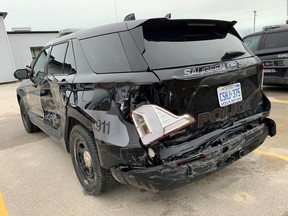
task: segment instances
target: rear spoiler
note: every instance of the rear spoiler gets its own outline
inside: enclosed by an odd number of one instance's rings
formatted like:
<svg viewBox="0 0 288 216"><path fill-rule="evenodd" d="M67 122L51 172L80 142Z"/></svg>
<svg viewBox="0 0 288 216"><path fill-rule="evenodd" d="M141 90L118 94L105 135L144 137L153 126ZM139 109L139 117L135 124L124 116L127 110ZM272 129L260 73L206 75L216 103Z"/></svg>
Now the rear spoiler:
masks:
<svg viewBox="0 0 288 216"><path fill-rule="evenodd" d="M146 24L151 25L157 25L161 26L173 24L183 24L187 23L187 25L196 27L205 26L210 27L208 26L214 27L218 27L222 29L225 29L230 32L242 41L244 40L242 38L235 29L234 26L237 22L235 21L228 22L230 21L214 20L194 19L182 19L176 20L178 19L160 18L153 18L155 19L139 20L135 20L132 22L126 22L126 23L128 30L130 30Z"/></svg>

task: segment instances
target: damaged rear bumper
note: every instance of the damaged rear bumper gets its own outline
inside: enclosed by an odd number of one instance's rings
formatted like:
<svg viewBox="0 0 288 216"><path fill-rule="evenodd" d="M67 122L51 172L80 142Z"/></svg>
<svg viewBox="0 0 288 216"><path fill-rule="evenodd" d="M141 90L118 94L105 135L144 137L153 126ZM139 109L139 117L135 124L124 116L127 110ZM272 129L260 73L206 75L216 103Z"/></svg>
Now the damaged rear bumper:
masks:
<svg viewBox="0 0 288 216"><path fill-rule="evenodd" d="M222 144L214 147L210 146L204 149L201 153L169 162L165 162L161 165L150 167L135 167L131 168L123 167L119 167L111 169L113 175L119 182L147 190L156 191L168 190L183 186L225 167L226 166L248 154L262 144L268 135L274 136L276 132L276 126L274 121L266 118L264 121L255 127L245 132L237 134L230 139L226 139ZM189 146L189 141L184 144ZM228 129L227 134L231 134Z"/></svg>

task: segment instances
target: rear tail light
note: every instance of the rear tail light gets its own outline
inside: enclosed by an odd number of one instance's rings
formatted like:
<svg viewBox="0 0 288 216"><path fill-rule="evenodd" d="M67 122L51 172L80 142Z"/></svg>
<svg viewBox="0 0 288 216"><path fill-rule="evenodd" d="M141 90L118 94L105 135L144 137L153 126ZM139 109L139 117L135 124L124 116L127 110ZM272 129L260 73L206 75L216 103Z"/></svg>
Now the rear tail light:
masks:
<svg viewBox="0 0 288 216"><path fill-rule="evenodd" d="M185 127L194 123L195 119L191 115L187 114L182 115L178 116L158 106L154 105L143 105L135 110L131 113L131 117L136 127L138 133L142 141L143 145L148 145L153 142Z"/></svg>

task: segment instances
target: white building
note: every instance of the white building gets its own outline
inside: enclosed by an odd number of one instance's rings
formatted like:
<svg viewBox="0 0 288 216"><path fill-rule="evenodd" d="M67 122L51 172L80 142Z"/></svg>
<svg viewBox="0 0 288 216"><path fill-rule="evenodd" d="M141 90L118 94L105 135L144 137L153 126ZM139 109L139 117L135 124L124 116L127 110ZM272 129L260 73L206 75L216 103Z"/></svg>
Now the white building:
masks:
<svg viewBox="0 0 288 216"><path fill-rule="evenodd" d="M58 37L59 35L58 31L32 31L28 28L16 28L11 31L7 32L5 28L4 21L5 17L7 16L7 12L0 12L0 74L0 83L10 82L15 80L13 74L15 70L19 68L23 68L31 63L32 59L36 58L42 47L48 42Z"/></svg>
<svg viewBox="0 0 288 216"><path fill-rule="evenodd" d="M45 44L51 40L52 40L59 36L59 33L50 31L51 32L45 31L22 31L16 30L18 31L8 31L8 38L16 70L18 68L23 68L27 65L30 65L32 59L35 59L42 48Z"/></svg>

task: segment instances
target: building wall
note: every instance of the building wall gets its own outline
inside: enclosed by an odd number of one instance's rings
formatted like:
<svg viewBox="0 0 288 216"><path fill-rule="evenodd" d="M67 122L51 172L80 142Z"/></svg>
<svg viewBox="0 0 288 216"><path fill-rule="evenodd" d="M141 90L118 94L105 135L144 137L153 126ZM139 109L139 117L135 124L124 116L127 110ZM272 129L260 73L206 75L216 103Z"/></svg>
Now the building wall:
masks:
<svg viewBox="0 0 288 216"><path fill-rule="evenodd" d="M30 47L41 47L45 46L48 42L58 37L60 35L57 33L46 33L40 32L42 33L28 32L23 33L19 32L8 32L8 37L10 44L11 49L16 69L23 68L27 65L30 65L32 60L32 56L31 54Z"/></svg>
<svg viewBox="0 0 288 216"><path fill-rule="evenodd" d="M4 23L4 19L3 16L0 16L0 83L8 82L16 80L15 79L13 75L13 74L15 70L15 67L8 39Z"/></svg>

